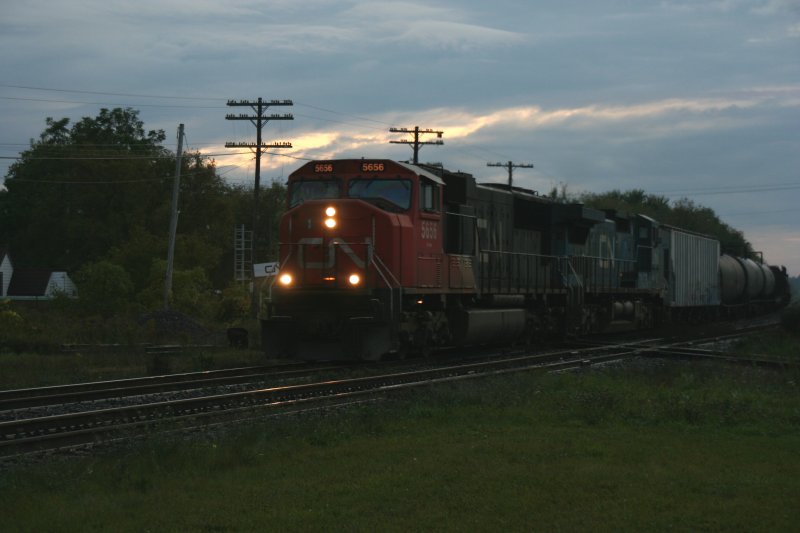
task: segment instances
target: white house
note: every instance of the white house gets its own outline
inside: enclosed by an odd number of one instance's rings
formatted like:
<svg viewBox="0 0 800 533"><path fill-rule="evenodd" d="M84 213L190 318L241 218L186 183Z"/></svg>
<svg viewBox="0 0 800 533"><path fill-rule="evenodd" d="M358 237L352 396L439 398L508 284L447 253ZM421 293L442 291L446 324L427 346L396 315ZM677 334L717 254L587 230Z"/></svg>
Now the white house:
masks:
<svg viewBox="0 0 800 533"><path fill-rule="evenodd" d="M10 257L6 251L0 248L0 297L5 297L7 294L13 271L13 268Z"/></svg>
<svg viewBox="0 0 800 533"><path fill-rule="evenodd" d="M2 297L14 300L28 300L51 299L60 293L72 297L77 297L77 288L66 272L32 268L14 268L9 255L6 251L0 249L0 287L2 291Z"/></svg>

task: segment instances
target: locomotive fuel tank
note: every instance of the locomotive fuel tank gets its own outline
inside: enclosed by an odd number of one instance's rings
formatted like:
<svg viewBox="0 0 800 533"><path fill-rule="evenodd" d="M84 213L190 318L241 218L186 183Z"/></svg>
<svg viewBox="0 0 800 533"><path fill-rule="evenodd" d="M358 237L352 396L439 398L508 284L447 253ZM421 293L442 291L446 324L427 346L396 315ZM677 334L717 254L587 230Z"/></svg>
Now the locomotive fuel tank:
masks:
<svg viewBox="0 0 800 533"><path fill-rule="evenodd" d="M461 310L451 318L451 322L454 340L458 344L472 344L517 339L524 332L526 323L526 314L524 309L509 308L511 309L481 309Z"/></svg>

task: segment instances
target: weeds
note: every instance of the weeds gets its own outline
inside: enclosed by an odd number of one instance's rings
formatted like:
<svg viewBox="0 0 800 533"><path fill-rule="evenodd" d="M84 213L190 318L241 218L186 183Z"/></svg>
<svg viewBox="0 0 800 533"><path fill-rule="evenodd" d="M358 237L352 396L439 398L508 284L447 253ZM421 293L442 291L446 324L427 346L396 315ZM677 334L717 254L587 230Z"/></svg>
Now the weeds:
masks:
<svg viewBox="0 0 800 533"><path fill-rule="evenodd" d="M458 382L442 387L416 389L390 401L314 416L275 418L221 435L210 434L189 442L157 438L124 453L0 473L0 499L7 528L117 529L201 530L211 528L250 530L263 523L276 530L404 530L424 528L451 530L585 530L602 523L607 530L710 529L785 529L797 524L796 500L800 495L800 468L796 462L800 436L800 396L797 385L783 373L717 365L640 361L632 364L560 375L521 374Z"/></svg>

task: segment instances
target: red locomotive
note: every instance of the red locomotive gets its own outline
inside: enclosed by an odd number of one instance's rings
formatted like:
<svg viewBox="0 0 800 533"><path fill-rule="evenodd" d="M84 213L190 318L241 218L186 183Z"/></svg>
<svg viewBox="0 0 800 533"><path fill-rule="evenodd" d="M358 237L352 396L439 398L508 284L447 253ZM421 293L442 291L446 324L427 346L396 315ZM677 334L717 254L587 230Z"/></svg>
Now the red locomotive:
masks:
<svg viewBox="0 0 800 533"><path fill-rule="evenodd" d="M726 297L732 270L720 269L720 248L717 240L663 225L647 217L599 211L579 204L556 204L525 189L499 184L477 184L471 175L428 166L384 160L352 159L309 162L290 175L288 183L288 209L280 222L280 272L261 308L262 343L268 355L307 359L378 359L388 353L425 352L436 346L533 339L552 332L581 334L593 331L647 327L670 316L707 318L724 314L762 312L785 304L789 300L785 269L758 267L754 272L771 272L779 278L768 290L740 294L734 301Z"/></svg>
<svg viewBox="0 0 800 533"><path fill-rule="evenodd" d="M288 213L280 221L280 274L271 289L268 317L262 321L264 345L268 353L289 354L303 359L340 358L375 359L415 342L405 337L400 324L409 307L424 306L426 298L454 291L474 290L474 281L469 263L457 269L462 280L454 287L450 284L447 255L443 252L442 178L417 167L388 160L340 160L308 163L293 173L288 182ZM406 327L405 336L412 336L416 333Z"/></svg>

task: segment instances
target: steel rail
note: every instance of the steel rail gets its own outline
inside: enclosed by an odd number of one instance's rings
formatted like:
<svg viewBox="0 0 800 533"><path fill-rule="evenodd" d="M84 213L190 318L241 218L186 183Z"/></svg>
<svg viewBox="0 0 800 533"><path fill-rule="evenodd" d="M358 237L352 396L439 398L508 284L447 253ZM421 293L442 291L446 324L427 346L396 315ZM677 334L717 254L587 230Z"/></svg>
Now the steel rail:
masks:
<svg viewBox="0 0 800 533"><path fill-rule="evenodd" d="M637 354L637 350L625 349L625 351L595 355L578 353L574 350L508 358L504 359L373 376L308 384L301 384L175 400L132 406L116 407L91 411L0 422L0 456L16 453L21 450L49 449L96 441L102 435L139 427L200 417L217 416L225 417L236 410L292 405L302 401L325 401L353 397L365 394L377 394L410 386L430 385L438 382L532 369L561 370L624 358ZM553 361L563 356L571 359Z"/></svg>
<svg viewBox="0 0 800 533"><path fill-rule="evenodd" d="M4 422L0 422L0 456L109 440L109 435L119 437L121 431L142 431L159 424L206 420L197 425L205 425L209 419L231 420L235 413L259 411L252 416L264 417L262 408L277 408L305 403L337 401L367 395L378 395L404 388L512 372L538 370L552 372L620 360L636 356L657 356L693 353L686 342L660 343L647 343L642 341L533 354L513 354L502 358L373 376L267 388L130 406L118 407L85 412L49 416ZM704 339L695 339L692 343L710 342L720 337L711 337ZM767 364L777 363L783 366L786 361L769 360ZM717 356L726 360L735 359L728 356ZM702 351L694 353L708 354Z"/></svg>
<svg viewBox="0 0 800 533"><path fill-rule="evenodd" d="M755 355L731 353L715 350L708 350L676 345L677 346L658 347L651 351L647 351L647 355L655 356L670 357L689 359L705 359L725 362L758 366L766 366L784 368L795 367L800 366L800 360L796 360L784 358L769 357L761 355Z"/></svg>
<svg viewBox="0 0 800 533"><path fill-rule="evenodd" d="M223 385L246 383L271 378L284 378L302 375L312 372L341 368L333 366L312 367L302 363L276 366L257 366L211 371L196 372L73 384L0 391L0 412L26 408L143 395Z"/></svg>

